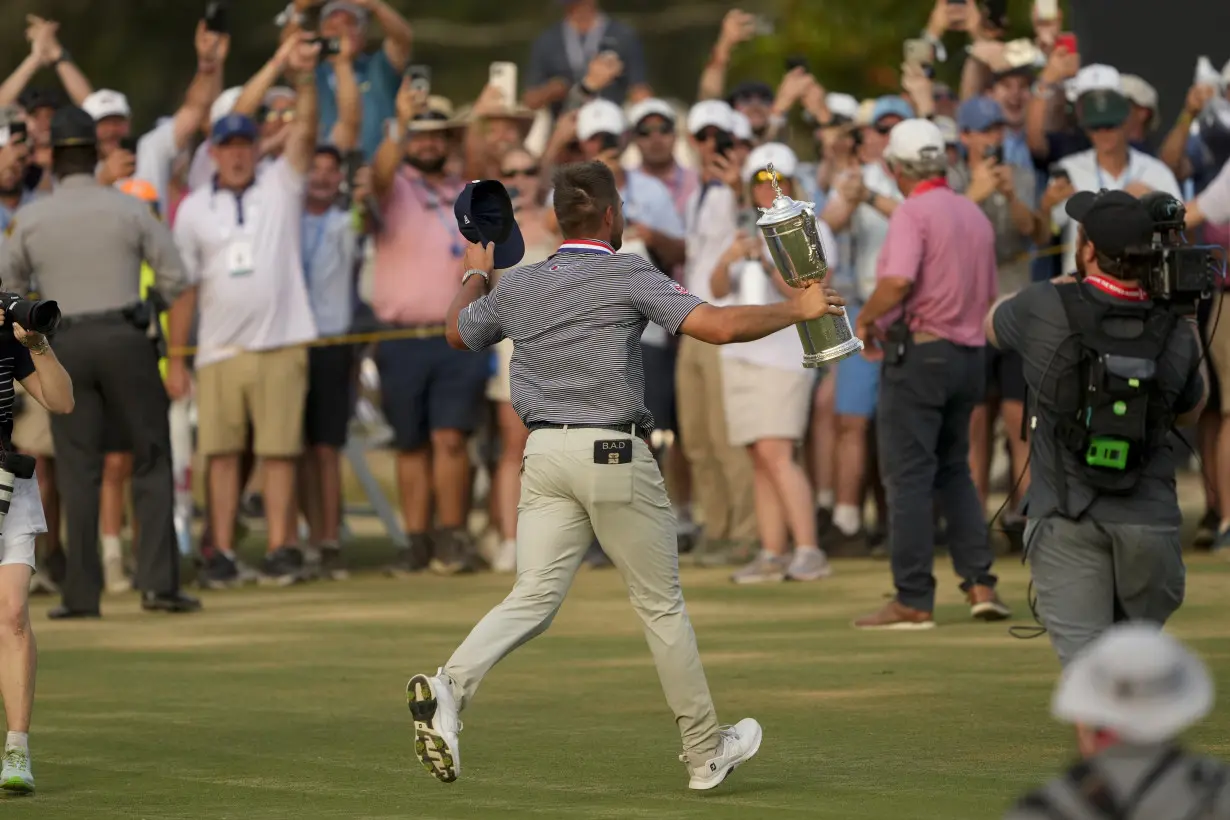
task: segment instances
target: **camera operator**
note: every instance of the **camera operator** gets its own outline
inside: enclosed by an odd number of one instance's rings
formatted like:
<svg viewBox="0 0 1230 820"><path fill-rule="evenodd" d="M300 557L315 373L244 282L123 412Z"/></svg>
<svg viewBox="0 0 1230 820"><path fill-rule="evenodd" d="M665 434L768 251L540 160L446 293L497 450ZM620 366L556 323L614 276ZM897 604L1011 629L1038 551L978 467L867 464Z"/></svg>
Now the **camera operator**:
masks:
<svg viewBox="0 0 1230 820"><path fill-rule="evenodd" d="M1063 664L1115 622L1130 619L1164 623L1183 601L1185 576L1180 539L1181 514L1175 488L1176 461L1169 435L1173 425L1183 426L1198 419L1208 393L1199 368L1200 348L1193 321L1152 298L1141 284L1143 265L1128 250L1150 247L1156 227L1147 206L1123 191L1075 194L1065 206L1067 215L1078 223L1077 281L1037 283L995 304L985 322L992 345L1021 354L1030 391L1032 475L1027 501L1026 554L1038 600L1039 615Z"/></svg>
<svg viewBox="0 0 1230 820"><path fill-rule="evenodd" d="M0 695L8 718L0 790L7 792L32 793L35 785L30 766L28 735L34 695L36 651L28 610L29 590L35 564L35 537L47 529L36 478L15 476L17 457L12 451L14 381L20 382L26 393L52 414L72 413L74 405L72 381L42 333L28 331L0 310L0 409L0 485L11 485L11 497L3 500L7 513L0 520L0 667Z"/></svg>
<svg viewBox="0 0 1230 820"><path fill-rule="evenodd" d="M150 314L141 300L140 277L143 260L154 269L158 294L169 303L186 287L183 265L168 230L155 219L145 204L95 180L98 144L94 118L82 109L70 107L57 111L52 122L53 171L58 185L51 194L25 206L10 226L11 235L0 249L0 280L14 292L25 293L36 276L42 297L57 300L64 315L57 337L57 349L77 388L78 407L73 414L51 419L59 488L68 516L68 563L61 606L48 613L51 618L97 617L103 580L98 548L100 483L104 456L104 431L110 419L123 423L134 453L133 495L138 528L137 588L141 589L143 609L186 613L200 608L199 601L180 593L178 549L173 524L173 494L167 398L158 367L158 349L149 337Z"/></svg>

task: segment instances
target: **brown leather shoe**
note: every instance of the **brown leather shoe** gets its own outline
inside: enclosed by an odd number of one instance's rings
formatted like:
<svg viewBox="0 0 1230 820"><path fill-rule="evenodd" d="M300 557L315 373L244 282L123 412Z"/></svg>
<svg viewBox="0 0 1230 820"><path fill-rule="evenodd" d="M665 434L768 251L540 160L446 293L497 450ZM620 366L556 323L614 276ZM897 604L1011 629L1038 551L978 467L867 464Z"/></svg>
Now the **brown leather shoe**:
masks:
<svg viewBox="0 0 1230 820"><path fill-rule="evenodd" d="M895 599L885 604L881 609L870 615L858 619L853 622L854 627L862 629L906 630L923 630L935 628L935 624L931 612L916 609L903 605Z"/></svg>
<svg viewBox="0 0 1230 820"><path fill-rule="evenodd" d="M972 585L966 594L971 608L971 615L976 619L987 621L997 621L1006 619L1011 616L1011 610L1002 601L994 588L983 585Z"/></svg>

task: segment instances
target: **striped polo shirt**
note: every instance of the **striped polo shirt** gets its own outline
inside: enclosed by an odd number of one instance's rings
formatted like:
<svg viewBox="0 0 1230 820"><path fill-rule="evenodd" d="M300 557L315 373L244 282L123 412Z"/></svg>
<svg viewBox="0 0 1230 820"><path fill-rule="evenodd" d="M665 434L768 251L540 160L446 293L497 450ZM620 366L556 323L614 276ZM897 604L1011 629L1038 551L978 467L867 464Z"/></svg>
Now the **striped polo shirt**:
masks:
<svg viewBox="0 0 1230 820"><path fill-rule="evenodd" d="M503 272L495 289L460 311L457 331L468 348L479 351L510 337L515 347L510 369L512 405L527 427L535 424L610 425L636 424L638 428L652 429L654 422L645 405L640 336L650 320L674 335L695 306L704 303L639 256L615 253L610 245L596 240L568 240L546 261Z"/></svg>

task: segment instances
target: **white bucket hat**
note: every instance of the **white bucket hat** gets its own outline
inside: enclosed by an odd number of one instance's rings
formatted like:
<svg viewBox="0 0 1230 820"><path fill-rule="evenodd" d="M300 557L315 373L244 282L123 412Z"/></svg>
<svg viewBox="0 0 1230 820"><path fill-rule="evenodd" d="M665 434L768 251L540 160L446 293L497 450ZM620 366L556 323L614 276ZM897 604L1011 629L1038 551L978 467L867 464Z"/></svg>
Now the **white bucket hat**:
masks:
<svg viewBox="0 0 1230 820"><path fill-rule="evenodd" d="M1052 700L1052 713L1058 720L1112 730L1126 742L1142 744L1157 743L1172 739L1207 715L1214 704L1214 686L1206 666L1197 656L1154 624L1139 622L1114 625L1079 654L1065 669Z"/></svg>

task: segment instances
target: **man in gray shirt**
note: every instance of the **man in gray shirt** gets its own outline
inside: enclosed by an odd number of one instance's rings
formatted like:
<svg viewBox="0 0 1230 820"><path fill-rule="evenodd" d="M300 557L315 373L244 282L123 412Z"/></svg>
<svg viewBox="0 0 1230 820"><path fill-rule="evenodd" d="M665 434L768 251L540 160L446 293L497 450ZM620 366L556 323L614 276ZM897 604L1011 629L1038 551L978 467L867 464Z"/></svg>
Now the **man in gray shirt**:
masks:
<svg viewBox="0 0 1230 820"><path fill-rule="evenodd" d="M1224 820L1230 817L1230 769L1223 762L1190 754L1178 746L1177 737L1208 714L1214 702L1214 684L1204 663L1184 646L1152 624L1133 623L1114 626L1079 655L1065 671L1053 697L1052 712L1061 721L1090 727L1087 757L1063 775L1021 799L1006 815L1006 820L1102 820L1109 818L1160 820Z"/></svg>
<svg viewBox="0 0 1230 820"><path fill-rule="evenodd" d="M82 109L70 107L57 111L51 126L56 191L20 210L9 227L10 236L0 249L0 281L7 290L24 294L35 276L43 298L57 300L64 317L55 339L58 356L74 381L76 411L51 419L60 488L68 518L68 563L61 606L48 613L53 618L98 617L103 578L98 548L99 487L103 458L103 428L114 421L123 424L134 453L133 496L138 523L136 587L142 591L142 607L148 610L183 612L200 609L199 601L180 592L178 547L173 524L173 488L167 394L158 367L159 352L147 329L157 316L136 310L141 299L140 273L143 260L155 270L155 288L168 305L186 288L185 270L170 233L141 201L96 182L97 144L94 119Z"/></svg>
<svg viewBox="0 0 1230 820"><path fill-rule="evenodd" d="M1181 516L1175 489L1176 462L1169 421L1179 428L1197 420L1208 392L1199 367L1199 344L1193 321L1177 317L1152 361L1118 343L1107 354L1140 366L1136 389L1145 369L1153 371L1153 386L1143 388L1150 408L1141 422L1148 432L1123 447L1124 452L1141 452L1130 465L1135 482L1114 487L1094 485L1109 480L1114 468L1095 457L1107 435L1105 415L1099 408L1097 426L1084 425L1084 439L1074 448L1073 418L1085 418L1093 371L1114 366L1099 349L1093 362L1088 344L1105 345L1107 337L1141 346L1166 308L1154 306L1125 261L1125 249L1150 245L1154 223L1144 205L1126 193L1113 191L1096 195L1085 192L1068 200L1067 213L1081 224L1077 254L1081 283L1038 283L996 303L987 317L987 336L992 345L1021 354L1030 391L1032 478L1027 497L1025 543L1041 619L1063 664L1115 622L1132 618L1164 623L1183 601L1185 576L1179 532ZM1098 336L1068 319L1074 295L1084 309L1099 317ZM1139 398L1115 402L1115 417L1138 413ZM1097 383L1099 391L1116 389L1108 376Z"/></svg>

